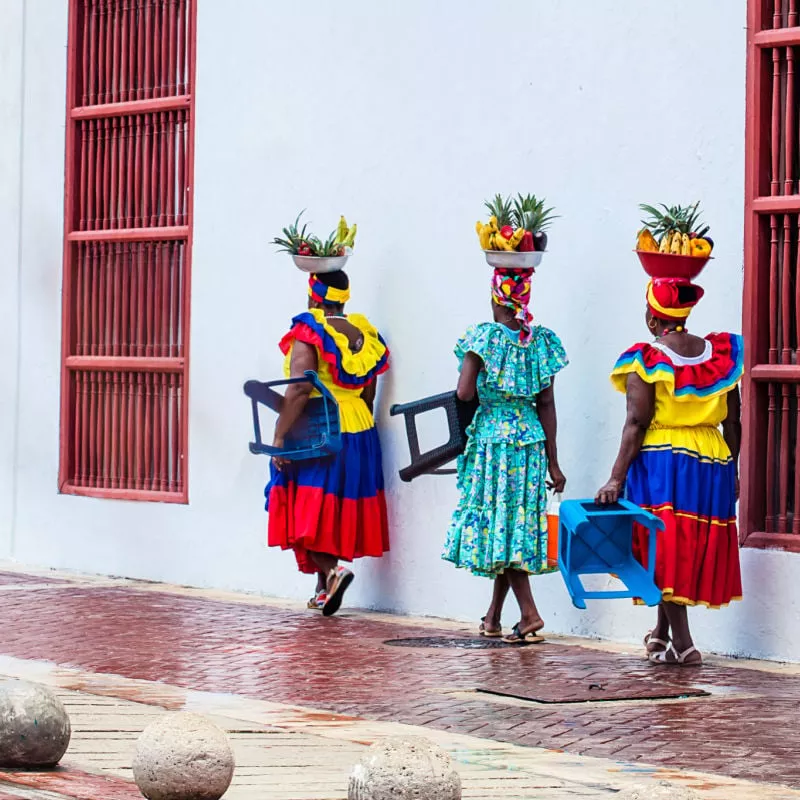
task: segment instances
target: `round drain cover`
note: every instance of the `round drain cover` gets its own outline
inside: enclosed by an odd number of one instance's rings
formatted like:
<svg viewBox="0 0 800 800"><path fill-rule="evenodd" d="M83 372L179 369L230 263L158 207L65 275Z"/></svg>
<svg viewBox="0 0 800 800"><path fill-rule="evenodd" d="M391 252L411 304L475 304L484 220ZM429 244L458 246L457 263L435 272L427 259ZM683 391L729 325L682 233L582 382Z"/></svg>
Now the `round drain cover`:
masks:
<svg viewBox="0 0 800 800"><path fill-rule="evenodd" d="M506 643L502 639L481 637L471 638L447 637L420 637L418 638L405 638L384 641L384 644L397 647L422 648L434 648L439 649L450 648L476 650L481 649L494 649L517 648L529 645L533 643L515 644Z"/></svg>

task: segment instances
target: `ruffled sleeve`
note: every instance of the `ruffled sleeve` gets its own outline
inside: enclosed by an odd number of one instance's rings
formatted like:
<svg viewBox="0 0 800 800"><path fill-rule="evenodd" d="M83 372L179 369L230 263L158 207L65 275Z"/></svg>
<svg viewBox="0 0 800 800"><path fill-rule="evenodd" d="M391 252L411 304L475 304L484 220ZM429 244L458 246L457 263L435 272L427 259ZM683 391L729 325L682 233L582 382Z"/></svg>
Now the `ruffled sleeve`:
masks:
<svg viewBox="0 0 800 800"><path fill-rule="evenodd" d="M711 357L699 363L686 365L676 365L665 352L649 344L642 343L635 345L620 356L611 374L612 386L622 393L626 392L628 375L636 374L644 381L651 384L662 382L677 401L695 401L713 398L731 391L742 378L744 369L744 349L742 337L736 334L718 333L706 337L712 348Z"/></svg>
<svg viewBox="0 0 800 800"><path fill-rule="evenodd" d="M533 398L551 385L553 377L568 364L566 353L558 336L548 328L537 326L533 328L533 334L530 343L522 344L511 338L501 325L493 323L484 323L469 328L456 345L455 352L460 365L468 352L473 352L480 357L484 365L486 385L510 397Z"/></svg>
<svg viewBox="0 0 800 800"><path fill-rule="evenodd" d="M289 353L295 341L300 341L314 346L323 360L328 364L334 383L342 388L357 389L364 387L389 368L389 350L379 333L363 315L356 314L348 315L348 321L363 334L364 342L362 349L356 354L350 350L348 337L329 324L321 310L314 309L296 316L292 321L292 327L280 342L280 348L284 355Z"/></svg>

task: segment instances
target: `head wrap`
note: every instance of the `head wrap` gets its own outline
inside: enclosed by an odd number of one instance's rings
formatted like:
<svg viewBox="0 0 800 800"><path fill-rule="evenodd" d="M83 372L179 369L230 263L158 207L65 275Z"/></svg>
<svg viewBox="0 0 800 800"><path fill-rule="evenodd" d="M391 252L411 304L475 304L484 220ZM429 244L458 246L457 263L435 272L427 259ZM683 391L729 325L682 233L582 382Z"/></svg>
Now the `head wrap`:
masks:
<svg viewBox="0 0 800 800"><path fill-rule="evenodd" d="M686 279L676 278L657 278L649 282L646 295L648 307L653 316L666 321L686 320L695 306L704 295L704 290Z"/></svg>
<svg viewBox="0 0 800 800"><path fill-rule="evenodd" d="M526 343L530 340L532 335L531 324L533 320L533 316L528 307L531 295L531 277L534 270L517 270L495 269L492 282L492 297L496 304L512 309L515 313L515 318L521 322L520 341Z"/></svg>
<svg viewBox="0 0 800 800"><path fill-rule="evenodd" d="M309 297L315 301L327 305L344 305L350 298L350 289L340 289L329 286L318 280L317 276L312 274L309 279Z"/></svg>

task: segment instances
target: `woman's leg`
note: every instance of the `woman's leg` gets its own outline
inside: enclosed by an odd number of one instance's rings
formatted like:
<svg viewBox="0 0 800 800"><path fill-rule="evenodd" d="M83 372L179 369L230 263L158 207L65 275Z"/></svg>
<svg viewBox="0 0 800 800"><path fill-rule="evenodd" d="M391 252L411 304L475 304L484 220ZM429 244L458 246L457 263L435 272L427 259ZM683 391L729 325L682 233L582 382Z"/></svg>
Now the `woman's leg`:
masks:
<svg viewBox="0 0 800 800"><path fill-rule="evenodd" d="M665 607L666 604L662 602L658 607L657 616L657 621L655 627L650 631L646 637L646 651L650 653L666 650L666 646L655 641L668 642L670 633L670 626Z"/></svg>
<svg viewBox="0 0 800 800"><path fill-rule="evenodd" d="M504 573L507 577L520 609L521 617L519 625L519 631L523 635L539 631L544 626L544 622L539 613L534 600L531 589L529 574L515 569L507 569Z"/></svg>
<svg viewBox="0 0 800 800"><path fill-rule="evenodd" d="M310 557L327 579L331 570L335 569L338 564L338 560L336 557L323 553L309 551L308 553Z"/></svg>
<svg viewBox="0 0 800 800"><path fill-rule="evenodd" d="M483 621L484 629L487 633L493 633L501 630L501 620L504 603L510 587L507 575L504 573L500 573L494 578L492 599Z"/></svg>
<svg viewBox="0 0 800 800"><path fill-rule="evenodd" d="M327 583L327 577L324 571L320 570L317 573L317 583L315 593L318 595L326 591Z"/></svg>
<svg viewBox="0 0 800 800"><path fill-rule="evenodd" d="M673 647L679 655L694 646L688 622L688 610L686 606L670 602L662 603L670 625ZM687 656L684 663L690 664L702 662L702 656L697 650Z"/></svg>

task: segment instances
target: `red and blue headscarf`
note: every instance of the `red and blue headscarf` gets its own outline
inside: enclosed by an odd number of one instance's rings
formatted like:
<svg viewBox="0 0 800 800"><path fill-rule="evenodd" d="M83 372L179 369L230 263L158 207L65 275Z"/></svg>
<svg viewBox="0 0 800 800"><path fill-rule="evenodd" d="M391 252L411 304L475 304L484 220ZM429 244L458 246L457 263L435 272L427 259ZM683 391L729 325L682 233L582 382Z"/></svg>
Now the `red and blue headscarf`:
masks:
<svg viewBox="0 0 800 800"><path fill-rule="evenodd" d="M532 328L533 316L528 307L531 296L531 280L534 270L519 270L495 269L492 281L492 297L496 304L512 309L515 313L515 318L521 322L520 340L523 344L529 342L532 336Z"/></svg>
<svg viewBox="0 0 800 800"><path fill-rule="evenodd" d="M340 289L333 287L327 285L318 280L317 276L312 274L309 279L309 297L315 301L327 305L344 305L350 298L350 289Z"/></svg>

